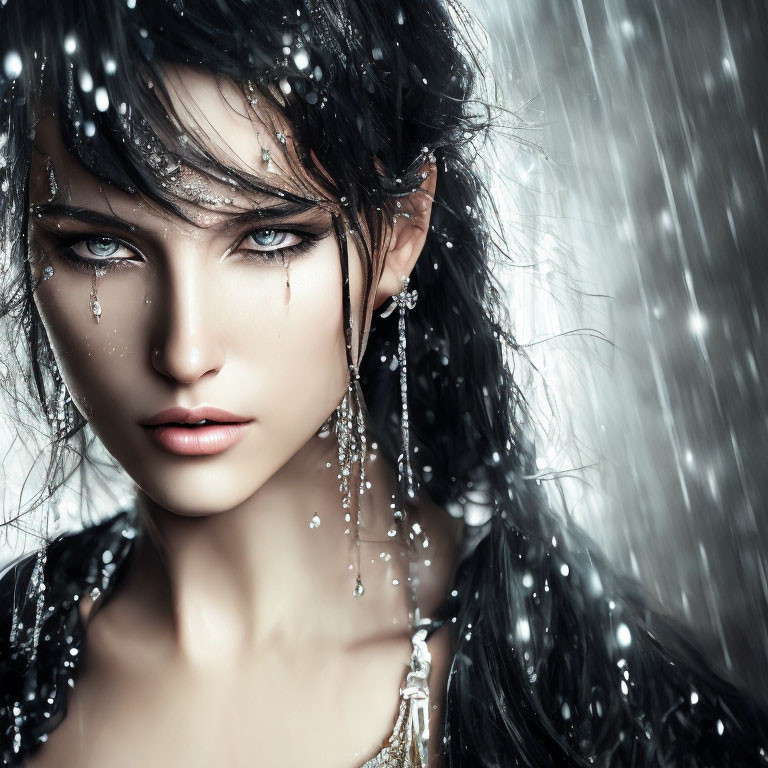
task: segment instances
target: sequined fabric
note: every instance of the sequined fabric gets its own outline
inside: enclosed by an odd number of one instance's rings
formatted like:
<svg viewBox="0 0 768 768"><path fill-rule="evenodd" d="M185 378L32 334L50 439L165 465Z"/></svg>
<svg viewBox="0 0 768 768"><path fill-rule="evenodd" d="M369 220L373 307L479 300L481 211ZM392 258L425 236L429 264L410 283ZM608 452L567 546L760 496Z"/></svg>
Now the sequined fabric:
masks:
<svg viewBox="0 0 768 768"><path fill-rule="evenodd" d="M131 544L136 534L134 513L126 511L101 524L78 533L60 537L49 545L45 563L45 597L37 646L35 650L35 615L37 603L34 574L37 555L26 557L7 571L0 582L0 756L3 766L20 766L24 758L42 744L65 716L68 690L74 686L84 640L84 630L78 609L78 602L87 595L108 594L118 581L120 570L131 550Z"/></svg>
<svg viewBox="0 0 768 768"><path fill-rule="evenodd" d="M410 668L404 687L401 691L401 702L395 728L387 746L376 756L367 762L361 768L426 768L428 762L429 716L429 689L428 685L431 662L431 657L426 644L426 630L418 630L413 638L414 651L411 657Z"/></svg>

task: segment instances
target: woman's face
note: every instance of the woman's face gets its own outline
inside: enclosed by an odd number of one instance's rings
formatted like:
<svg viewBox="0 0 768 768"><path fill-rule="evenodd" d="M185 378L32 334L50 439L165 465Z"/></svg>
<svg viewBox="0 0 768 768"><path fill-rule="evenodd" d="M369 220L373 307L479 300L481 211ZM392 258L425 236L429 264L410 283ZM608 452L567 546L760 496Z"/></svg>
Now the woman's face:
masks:
<svg viewBox="0 0 768 768"><path fill-rule="evenodd" d="M65 381L76 404L109 451L154 501L180 514L207 514L231 508L247 499L312 437L342 398L347 382L339 252L329 211L316 208L288 216L265 209L286 203L282 198L245 199L230 188L208 184L210 194L235 198L235 204L188 206L194 224L99 182L64 150L55 120L48 115L37 125L30 191L30 258L36 280L51 266L54 276L40 281L34 297ZM168 79L176 103L209 138L219 157L284 189L294 189L274 133L249 115L238 90L192 70L176 71ZM181 420L180 414L162 415L163 410L217 407L235 416L211 415L216 421L243 420L240 426L147 426L159 414L162 422ZM361 312L362 272L354 245L350 238L350 289L353 318ZM102 312L98 322L93 312L93 288ZM248 221L225 214L236 210ZM269 150L272 160L266 163L262 149Z"/></svg>

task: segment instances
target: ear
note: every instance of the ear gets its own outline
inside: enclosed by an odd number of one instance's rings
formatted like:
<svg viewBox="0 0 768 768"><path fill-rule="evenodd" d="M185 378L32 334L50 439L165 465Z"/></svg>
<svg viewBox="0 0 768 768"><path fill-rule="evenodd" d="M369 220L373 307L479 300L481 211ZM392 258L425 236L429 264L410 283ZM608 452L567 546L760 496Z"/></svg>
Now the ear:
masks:
<svg viewBox="0 0 768 768"><path fill-rule="evenodd" d="M423 172L428 174L419 188L408 196L400 199L401 206L398 210L390 232L381 273L377 286L373 304L374 310L402 290L403 277L410 275L423 248L429 231L429 226L437 179L437 167L434 162L424 165Z"/></svg>

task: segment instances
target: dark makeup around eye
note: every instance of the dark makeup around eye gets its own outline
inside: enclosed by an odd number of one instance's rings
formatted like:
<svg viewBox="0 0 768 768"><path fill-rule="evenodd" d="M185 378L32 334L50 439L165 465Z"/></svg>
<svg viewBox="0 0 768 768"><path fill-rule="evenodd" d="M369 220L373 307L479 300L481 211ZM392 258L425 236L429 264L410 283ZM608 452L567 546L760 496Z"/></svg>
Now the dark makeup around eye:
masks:
<svg viewBox="0 0 768 768"><path fill-rule="evenodd" d="M47 203L30 207L32 231L30 241L31 247L43 256L58 253L73 267L92 271L98 260L86 261L71 255L71 247L82 240L108 237L134 251L140 258L123 258L118 261L142 261L141 257L163 249L162 237L119 217L83 208ZM241 243L256 231L273 229L292 233L301 237L303 242L284 250L284 256L295 255L308 251L314 243L326 237L332 230L332 216L327 210L315 205L284 202L280 204L227 215L219 222L211 226L194 228L224 233L231 236L228 251L238 251ZM249 256L251 260L266 260L270 252L264 252L263 257ZM280 256L280 251L275 249L274 254ZM252 250L244 247L245 252Z"/></svg>

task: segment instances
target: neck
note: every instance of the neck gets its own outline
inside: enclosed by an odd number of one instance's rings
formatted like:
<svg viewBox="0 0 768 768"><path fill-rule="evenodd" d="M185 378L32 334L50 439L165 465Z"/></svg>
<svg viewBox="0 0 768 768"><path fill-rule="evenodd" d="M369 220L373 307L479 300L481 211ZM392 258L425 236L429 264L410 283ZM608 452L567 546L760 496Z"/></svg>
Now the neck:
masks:
<svg viewBox="0 0 768 768"><path fill-rule="evenodd" d="M316 641L324 636L355 640L408 629L407 552L399 538L386 535L392 527L391 495L394 489L394 470L379 456L366 467L371 486L363 497L359 560L365 595L353 597L358 565L358 549L345 521L334 454L335 440L313 437L283 468L238 507L215 515L183 516L160 507L140 491L136 502L146 533L138 542L128 581L144 610L151 610L153 622L169 631L175 645L186 655L196 658L266 642ZM313 528L310 524L315 515L321 523Z"/></svg>

